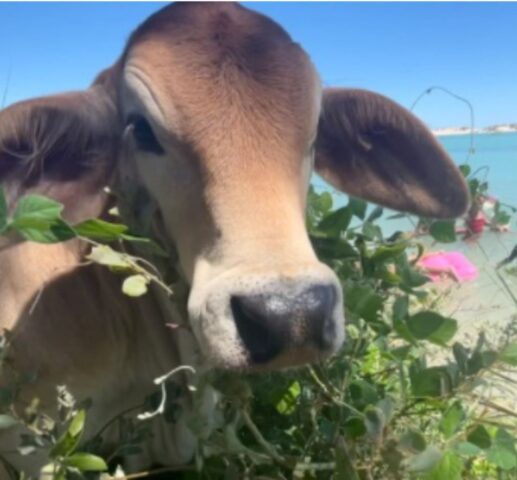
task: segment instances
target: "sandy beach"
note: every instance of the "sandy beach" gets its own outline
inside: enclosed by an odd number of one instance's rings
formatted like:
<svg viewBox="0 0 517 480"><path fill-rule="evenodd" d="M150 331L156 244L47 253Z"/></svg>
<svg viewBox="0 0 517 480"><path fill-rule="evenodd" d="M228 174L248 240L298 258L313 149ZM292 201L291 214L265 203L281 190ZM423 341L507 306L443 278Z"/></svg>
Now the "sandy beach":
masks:
<svg viewBox="0 0 517 480"><path fill-rule="evenodd" d="M473 128L464 126L458 127L449 127L434 129L432 131L434 135L439 136L461 135L480 134L508 133L517 132L517 123L512 123L510 124L506 124L494 125L482 128Z"/></svg>

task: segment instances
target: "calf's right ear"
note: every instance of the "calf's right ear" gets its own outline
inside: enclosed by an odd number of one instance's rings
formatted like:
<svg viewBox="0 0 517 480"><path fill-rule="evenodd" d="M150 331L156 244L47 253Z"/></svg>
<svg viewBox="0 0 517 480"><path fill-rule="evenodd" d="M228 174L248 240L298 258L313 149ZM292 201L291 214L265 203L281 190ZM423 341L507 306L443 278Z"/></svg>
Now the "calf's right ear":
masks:
<svg viewBox="0 0 517 480"><path fill-rule="evenodd" d="M365 90L337 89L325 89L323 96L322 112L319 123L315 155L315 168L318 174L338 189L357 197L395 209L433 218L453 218L461 215L467 210L469 202L468 188L462 175L443 148L424 124L411 113L387 98Z"/></svg>
<svg viewBox="0 0 517 480"><path fill-rule="evenodd" d="M116 144L118 121L114 104L102 86L94 86L88 90L46 97L20 102L0 111L0 180L3 184L16 183L21 189L36 188L39 183L50 182L57 183L76 180L103 166L112 155Z"/></svg>
<svg viewBox="0 0 517 480"><path fill-rule="evenodd" d="M0 111L0 184L6 193L10 206L14 205L21 196L34 193L50 197L64 205L63 217L73 223L101 215L104 211L107 200L104 188L110 181L116 160L120 130L117 112L114 103L102 85L95 85L88 90L34 99L18 103Z"/></svg>

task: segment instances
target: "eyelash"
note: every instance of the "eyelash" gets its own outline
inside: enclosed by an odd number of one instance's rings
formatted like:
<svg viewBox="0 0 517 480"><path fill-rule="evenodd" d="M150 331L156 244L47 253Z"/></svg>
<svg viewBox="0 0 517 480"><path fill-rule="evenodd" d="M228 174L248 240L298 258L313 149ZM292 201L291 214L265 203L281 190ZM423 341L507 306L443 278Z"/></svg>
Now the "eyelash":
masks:
<svg viewBox="0 0 517 480"><path fill-rule="evenodd" d="M132 132L138 149L145 152L161 155L165 153L165 151L157 139L153 131L151 126L144 116L137 114L130 114L127 119L126 125L133 127Z"/></svg>

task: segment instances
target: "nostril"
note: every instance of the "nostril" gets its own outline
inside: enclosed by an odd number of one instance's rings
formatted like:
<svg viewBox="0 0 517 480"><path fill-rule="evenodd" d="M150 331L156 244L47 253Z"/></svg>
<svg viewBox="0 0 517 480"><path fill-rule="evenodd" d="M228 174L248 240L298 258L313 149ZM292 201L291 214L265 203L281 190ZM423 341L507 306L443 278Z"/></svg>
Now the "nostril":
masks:
<svg viewBox="0 0 517 480"><path fill-rule="evenodd" d="M275 329L269 321L269 315L264 300L260 294L256 296L232 296L230 302L231 309L238 332L254 363L265 363L272 359L280 353L283 348L284 336L282 326L277 324Z"/></svg>
<svg viewBox="0 0 517 480"><path fill-rule="evenodd" d="M312 340L320 348L325 350L331 348L334 343L336 334L336 326L333 320L333 316L337 301L337 293L336 288L332 285L315 285L304 292L302 296L303 298L302 302L305 306L306 317L306 321L310 328Z"/></svg>
<svg viewBox="0 0 517 480"><path fill-rule="evenodd" d="M337 326L334 317L334 312L338 298L338 293L335 286L330 284L314 284L308 288L301 290L295 285L280 285L275 293L244 295L233 295L230 300L230 305L236 327L243 344L253 363L264 363L268 362L277 356L284 350L290 350L294 353L305 348L311 348L316 350L325 351L331 350L335 343Z"/></svg>

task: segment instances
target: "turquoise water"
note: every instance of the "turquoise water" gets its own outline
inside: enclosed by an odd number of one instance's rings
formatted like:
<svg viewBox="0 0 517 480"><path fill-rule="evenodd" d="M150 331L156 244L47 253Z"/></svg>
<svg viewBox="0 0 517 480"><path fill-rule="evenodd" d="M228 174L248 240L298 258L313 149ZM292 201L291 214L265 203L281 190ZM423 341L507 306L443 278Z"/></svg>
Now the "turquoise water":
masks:
<svg viewBox="0 0 517 480"><path fill-rule="evenodd" d="M501 326L509 321L516 322L517 276L508 269L495 270L498 262L505 258L517 244L517 213L511 220L511 231L506 233L485 232L480 237L468 242L462 240L449 244L435 244L428 238L423 241L434 250L455 250L464 253L479 269L479 278L472 282L448 285L451 294L445 306L446 312L457 319L460 323L461 330L465 335L483 329L494 335L501 330ZM489 193L504 203L517 207L517 133L500 133L496 134L476 134L473 138L474 152L469 154L471 147L471 137L467 135L445 136L438 138L457 164L469 163L473 172L479 169L478 178L486 179L489 184ZM412 230L412 222L406 218L398 220L382 220L381 224L386 235L398 230ZM332 191L336 206L347 204L347 196L333 190L320 179L316 178L314 184L318 191L325 190Z"/></svg>
<svg viewBox="0 0 517 480"><path fill-rule="evenodd" d="M513 297L517 297L517 277L507 269L496 270L497 263L508 255L517 243L517 218L514 214L511 223L511 231L507 233L485 232L480 238L470 242L461 241L448 245L444 249L461 251L479 268L480 276L476 281L458 286L450 301L451 312L459 321L465 331L480 329L484 329L493 334L500 331L500 326L510 321L515 324L516 305ZM501 133L497 134L479 134L474 136L474 153L467 158L473 172L478 168L489 184L489 192L502 202L517 207L517 133ZM464 163L470 146L470 135L441 137L439 139L452 157L458 163Z"/></svg>
<svg viewBox="0 0 517 480"><path fill-rule="evenodd" d="M473 136L474 154L468 155L471 139L470 135L462 135L438 137L448 152L457 163L464 163L467 158L472 170L483 169L479 172L488 179L491 192L501 201L517 207L517 132L512 133L478 134Z"/></svg>

